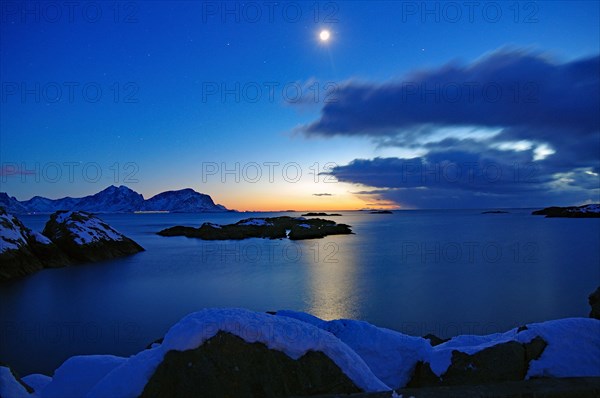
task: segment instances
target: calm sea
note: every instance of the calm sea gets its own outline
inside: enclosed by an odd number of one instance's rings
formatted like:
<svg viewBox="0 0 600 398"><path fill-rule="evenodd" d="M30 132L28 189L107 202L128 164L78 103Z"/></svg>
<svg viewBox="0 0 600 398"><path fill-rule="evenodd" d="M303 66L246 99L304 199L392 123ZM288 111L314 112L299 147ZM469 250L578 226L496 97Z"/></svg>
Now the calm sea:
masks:
<svg viewBox="0 0 600 398"><path fill-rule="evenodd" d="M522 324L559 318L588 316L587 295L600 285L600 219L548 219L530 215L530 210L510 210L510 214L481 214L481 210L457 211L399 211L392 215L344 212L342 217L330 218L351 225L355 234L303 241L253 239L249 240L215 242L179 237L159 237L155 232L174 225L198 226L203 222L228 223L252 216L300 215L302 213L145 214L101 215L104 220L142 245L147 251L130 257L102 263L42 271L17 281L0 285L0 361L11 365L22 375L37 372L49 374L68 357L81 354L111 354L127 356L137 352L164 334L172 324L188 313L207 307L242 307L260 311L287 309L305 311L326 319L348 318L359 319L414 335L433 333L441 337L463 334L486 334L505 330ZM22 216L23 223L36 230L41 230L49 216Z"/></svg>

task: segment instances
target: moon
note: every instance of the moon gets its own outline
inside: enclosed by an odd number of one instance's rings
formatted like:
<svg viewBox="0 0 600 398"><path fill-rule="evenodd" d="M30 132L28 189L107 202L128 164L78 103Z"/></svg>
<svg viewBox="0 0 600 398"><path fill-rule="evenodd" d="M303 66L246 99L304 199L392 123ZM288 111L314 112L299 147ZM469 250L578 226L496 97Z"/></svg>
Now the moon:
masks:
<svg viewBox="0 0 600 398"><path fill-rule="evenodd" d="M331 35L329 30L323 30L319 33L319 37L322 42L325 42L329 41Z"/></svg>

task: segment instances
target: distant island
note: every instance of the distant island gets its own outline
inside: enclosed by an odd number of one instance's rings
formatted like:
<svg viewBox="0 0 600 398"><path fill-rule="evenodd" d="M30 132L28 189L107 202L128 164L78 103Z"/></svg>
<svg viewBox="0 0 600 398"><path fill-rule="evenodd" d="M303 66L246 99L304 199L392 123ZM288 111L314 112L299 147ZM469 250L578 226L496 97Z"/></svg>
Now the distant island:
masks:
<svg viewBox="0 0 600 398"><path fill-rule="evenodd" d="M370 214L393 214L393 212L388 210L378 210L374 211L370 211Z"/></svg>
<svg viewBox="0 0 600 398"><path fill-rule="evenodd" d="M75 198L67 197L59 199L50 199L38 196L26 201L20 201L4 192L0 192L0 206L6 209L10 214L26 214L37 213L50 214L60 210L79 211L85 211L95 213L133 213L156 212L190 213L213 212L229 211L224 206L214 203L210 196L196 191L190 188L174 191L169 191L158 194L146 200L142 195L125 186L110 186L99 193L81 198Z"/></svg>
<svg viewBox="0 0 600 398"><path fill-rule="evenodd" d="M586 205L579 206L559 207L548 207L541 210L533 211L532 214L535 215L543 215L549 218L600 218L600 204L590 204Z"/></svg>
<svg viewBox="0 0 600 398"><path fill-rule="evenodd" d="M310 217L319 216L341 216L341 214L335 213L327 214L329 213L319 212L308 212L310 213L302 214L302 216Z"/></svg>
<svg viewBox="0 0 600 398"><path fill-rule="evenodd" d="M280 239L287 238L291 240L322 238L329 235L352 234L351 226L344 224L337 224L333 221L318 218L314 219L308 219L301 217L282 216L269 218L251 218L242 220L234 224L222 225L210 223L204 223L198 228L182 226L170 227L157 233L162 236L183 236L208 240L240 240L250 238L257 238Z"/></svg>
<svg viewBox="0 0 600 398"><path fill-rule="evenodd" d="M489 211L484 211L480 214L506 214L510 212L506 211L496 210L491 210Z"/></svg>

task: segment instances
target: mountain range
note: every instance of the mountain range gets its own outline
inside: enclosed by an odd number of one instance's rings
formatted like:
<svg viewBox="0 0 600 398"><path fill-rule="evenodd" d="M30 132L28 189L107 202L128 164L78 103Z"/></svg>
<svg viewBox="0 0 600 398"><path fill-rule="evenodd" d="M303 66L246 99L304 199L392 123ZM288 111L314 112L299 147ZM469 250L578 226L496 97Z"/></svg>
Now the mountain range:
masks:
<svg viewBox="0 0 600 398"><path fill-rule="evenodd" d="M43 213L52 213L59 210L71 210L86 211L94 213L129 213L141 211L162 211L180 213L190 213L224 211L229 211L224 206L214 203L211 196L197 192L190 188L174 191L169 191L158 194L148 199L144 199L142 195L125 186L110 186L101 192L81 198L66 197L59 199L53 199L37 196L25 201L20 201L4 192L0 192L0 207L4 207L7 212L14 214Z"/></svg>

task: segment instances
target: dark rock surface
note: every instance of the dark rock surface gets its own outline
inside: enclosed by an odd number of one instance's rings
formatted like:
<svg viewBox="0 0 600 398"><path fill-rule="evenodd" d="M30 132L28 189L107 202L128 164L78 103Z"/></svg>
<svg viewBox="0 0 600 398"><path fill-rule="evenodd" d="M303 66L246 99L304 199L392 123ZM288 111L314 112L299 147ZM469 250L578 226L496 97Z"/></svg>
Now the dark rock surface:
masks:
<svg viewBox="0 0 600 398"><path fill-rule="evenodd" d="M557 217L574 218L600 218L600 204L589 204L589 205L565 207L551 207L545 208L541 210L537 210L532 212L533 215L544 215L549 218Z"/></svg>
<svg viewBox="0 0 600 398"><path fill-rule="evenodd" d="M558 378L536 379L485 384L474 386L455 386L420 388L410 388L398 390L398 394L402 394L403 397L426 398L546 398L600 398L600 377L583 377L581 378ZM352 396L347 398L360 398ZM368 397L365 393L364 398Z"/></svg>
<svg viewBox="0 0 600 398"><path fill-rule="evenodd" d="M433 373L428 363L421 362L417 363L413 376L407 387L446 386L453 385L473 385L499 382L524 380L530 361L539 358L547 344L541 337L537 337L529 343L523 344L513 341L492 346L471 355L455 350L452 353L451 363L446 372L439 377Z"/></svg>
<svg viewBox="0 0 600 398"><path fill-rule="evenodd" d="M282 352L268 349L263 343L247 343L243 339L228 333L220 332L196 349L184 351L169 351L146 385L141 397L145 398L164 397L269 397L308 396L320 394L347 394L361 391L340 369L334 362L321 352L310 351L296 361Z"/></svg>
<svg viewBox="0 0 600 398"><path fill-rule="evenodd" d="M594 292L589 295L588 300L590 307L591 305L591 310L589 316L589 317L593 318L598 319L600 320L600 287L598 287Z"/></svg>
<svg viewBox="0 0 600 398"><path fill-rule="evenodd" d="M450 338L443 339L439 337L432 334L428 334L422 337L430 341L430 343L432 346L436 346L441 344L450 340Z"/></svg>
<svg viewBox="0 0 600 398"><path fill-rule="evenodd" d="M76 262L91 262L111 259L137 253L144 250L140 245L115 230L96 216L86 212L76 212L58 211L51 216L44 229L43 234L49 238L65 253Z"/></svg>
<svg viewBox="0 0 600 398"><path fill-rule="evenodd" d="M16 372L8 365L4 363L0 362L0 367L2 367L7 368L10 372L15 381L21 385L25 390L26 392L30 394L34 392L33 388L24 382ZM5 397L1 395L0 394L0 398L12 398L7 396Z"/></svg>
<svg viewBox="0 0 600 398"><path fill-rule="evenodd" d="M62 267L76 263L105 260L136 253L145 250L132 240L117 232L97 217L85 212L67 212L63 211L53 214L47 223L42 234L35 232L24 226L19 219L0 208L0 281L21 277L46 268Z"/></svg>
<svg viewBox="0 0 600 398"><path fill-rule="evenodd" d="M579 378L553 378L486 384L474 386L451 386L416 388L406 388L397 390L397 394L403 397L426 398L596 398L600 397L600 377L583 377ZM348 395L323 395L316 398L393 398L392 393L363 393Z"/></svg>
<svg viewBox="0 0 600 398"><path fill-rule="evenodd" d="M319 238L329 235L344 234L352 234L350 227L344 224L337 224L333 221L321 219L308 219L284 216L271 218L253 218L242 220L234 224L224 225L205 223L199 228L176 226L157 232L162 236L183 236L208 240L238 240L250 238L262 238L277 239L288 238L292 240Z"/></svg>
<svg viewBox="0 0 600 398"><path fill-rule="evenodd" d="M63 258L56 246L46 238L35 233L23 225L21 221L16 217L8 213L2 208L0 208L0 281L21 277L33 273L42 269L46 266L53 266L55 261L51 260L56 257L58 262ZM48 260L44 257L38 257L42 254L49 254Z"/></svg>

